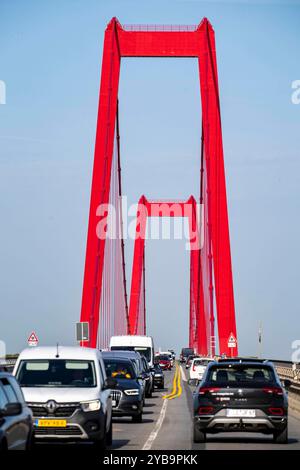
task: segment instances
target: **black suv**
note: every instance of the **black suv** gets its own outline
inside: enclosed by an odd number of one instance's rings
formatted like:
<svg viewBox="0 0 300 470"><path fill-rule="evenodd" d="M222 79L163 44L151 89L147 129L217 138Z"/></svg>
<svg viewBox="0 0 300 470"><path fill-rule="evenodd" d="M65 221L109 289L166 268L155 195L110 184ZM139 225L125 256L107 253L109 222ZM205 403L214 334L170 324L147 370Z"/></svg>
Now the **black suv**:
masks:
<svg viewBox="0 0 300 470"><path fill-rule="evenodd" d="M194 442L205 442L207 433L230 432L236 431L241 432L255 432L273 435L274 443L288 443L288 405L287 394L278 377L273 364L267 361L243 359L227 360L212 362L208 365L203 378L194 393ZM290 380L284 382L287 389L290 385Z"/></svg>
<svg viewBox="0 0 300 470"><path fill-rule="evenodd" d="M103 358L107 377L115 379L117 381L115 389L111 390L112 404L112 410L113 416L131 416L134 422L142 422L143 404L143 388L137 375L133 364L130 359L122 357L116 357L115 354L109 355L109 352L103 354Z"/></svg>

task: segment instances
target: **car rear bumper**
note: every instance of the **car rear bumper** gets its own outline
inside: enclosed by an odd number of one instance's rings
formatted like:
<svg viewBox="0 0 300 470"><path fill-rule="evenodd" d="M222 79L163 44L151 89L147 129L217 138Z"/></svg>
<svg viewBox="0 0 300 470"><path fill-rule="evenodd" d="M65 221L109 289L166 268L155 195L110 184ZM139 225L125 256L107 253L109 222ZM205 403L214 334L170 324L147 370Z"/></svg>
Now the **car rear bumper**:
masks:
<svg viewBox="0 0 300 470"><path fill-rule="evenodd" d="M215 415L196 415L194 418L194 425L200 430L208 433L227 432L251 432L272 433L275 431L280 431L285 429L287 425L287 416L268 416L261 411L256 418L248 418L228 417L222 413L218 413Z"/></svg>
<svg viewBox="0 0 300 470"><path fill-rule="evenodd" d="M164 383L164 377L159 377L161 378L155 378L154 381L154 385L157 386L162 386Z"/></svg>
<svg viewBox="0 0 300 470"><path fill-rule="evenodd" d="M198 382L202 380L203 376L203 374L196 374L190 373L190 380L193 381L198 381Z"/></svg>

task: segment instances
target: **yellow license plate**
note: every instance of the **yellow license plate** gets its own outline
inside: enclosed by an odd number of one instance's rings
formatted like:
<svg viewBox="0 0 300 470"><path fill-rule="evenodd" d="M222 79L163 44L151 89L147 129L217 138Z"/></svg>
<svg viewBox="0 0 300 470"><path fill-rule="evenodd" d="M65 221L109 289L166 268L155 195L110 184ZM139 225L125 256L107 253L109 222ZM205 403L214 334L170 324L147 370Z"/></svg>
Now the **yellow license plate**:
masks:
<svg viewBox="0 0 300 470"><path fill-rule="evenodd" d="M56 420L50 419L52 420L44 419L38 419L40 420L36 420L35 425L38 427L66 427L67 423L67 421L65 420Z"/></svg>

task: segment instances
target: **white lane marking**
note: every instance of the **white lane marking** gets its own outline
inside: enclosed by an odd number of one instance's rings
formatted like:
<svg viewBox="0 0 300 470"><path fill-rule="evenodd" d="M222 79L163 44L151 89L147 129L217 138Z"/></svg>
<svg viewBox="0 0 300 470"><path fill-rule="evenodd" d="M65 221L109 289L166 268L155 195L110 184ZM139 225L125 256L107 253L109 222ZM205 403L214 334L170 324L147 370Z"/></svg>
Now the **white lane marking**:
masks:
<svg viewBox="0 0 300 470"><path fill-rule="evenodd" d="M145 444L144 445L142 450L150 450L154 441L155 440L162 425L165 417L168 401L169 400L165 399L162 406L160 413L159 418L154 429L150 434Z"/></svg>
<svg viewBox="0 0 300 470"><path fill-rule="evenodd" d="M183 381L187 382L186 376L184 371L181 365L180 364L180 368Z"/></svg>

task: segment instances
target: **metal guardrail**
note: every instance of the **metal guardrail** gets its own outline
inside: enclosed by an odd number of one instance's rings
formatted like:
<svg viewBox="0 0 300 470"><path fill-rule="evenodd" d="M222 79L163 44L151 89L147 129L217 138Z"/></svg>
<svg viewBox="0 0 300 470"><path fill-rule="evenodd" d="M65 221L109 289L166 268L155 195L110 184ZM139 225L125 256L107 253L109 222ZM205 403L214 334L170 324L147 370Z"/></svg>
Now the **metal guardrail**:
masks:
<svg viewBox="0 0 300 470"><path fill-rule="evenodd" d="M300 365L290 362L286 361L274 360L273 362L275 366L280 379L284 380L287 379L292 382L291 386L288 390L292 393L295 394L298 402L299 398L297 395L300 395Z"/></svg>
<svg viewBox="0 0 300 470"><path fill-rule="evenodd" d="M0 372L1 370L2 369L9 371L7 372L12 372L13 369L17 359L15 358L11 359L7 359L1 360L0 358Z"/></svg>
<svg viewBox="0 0 300 470"><path fill-rule="evenodd" d="M276 366L276 369L279 376L286 379L289 379L296 382L300 384L300 369L293 370L295 369L292 368Z"/></svg>
<svg viewBox="0 0 300 470"><path fill-rule="evenodd" d="M161 25L133 24L122 24L122 29L126 31L133 32L194 32L198 29L198 25Z"/></svg>

